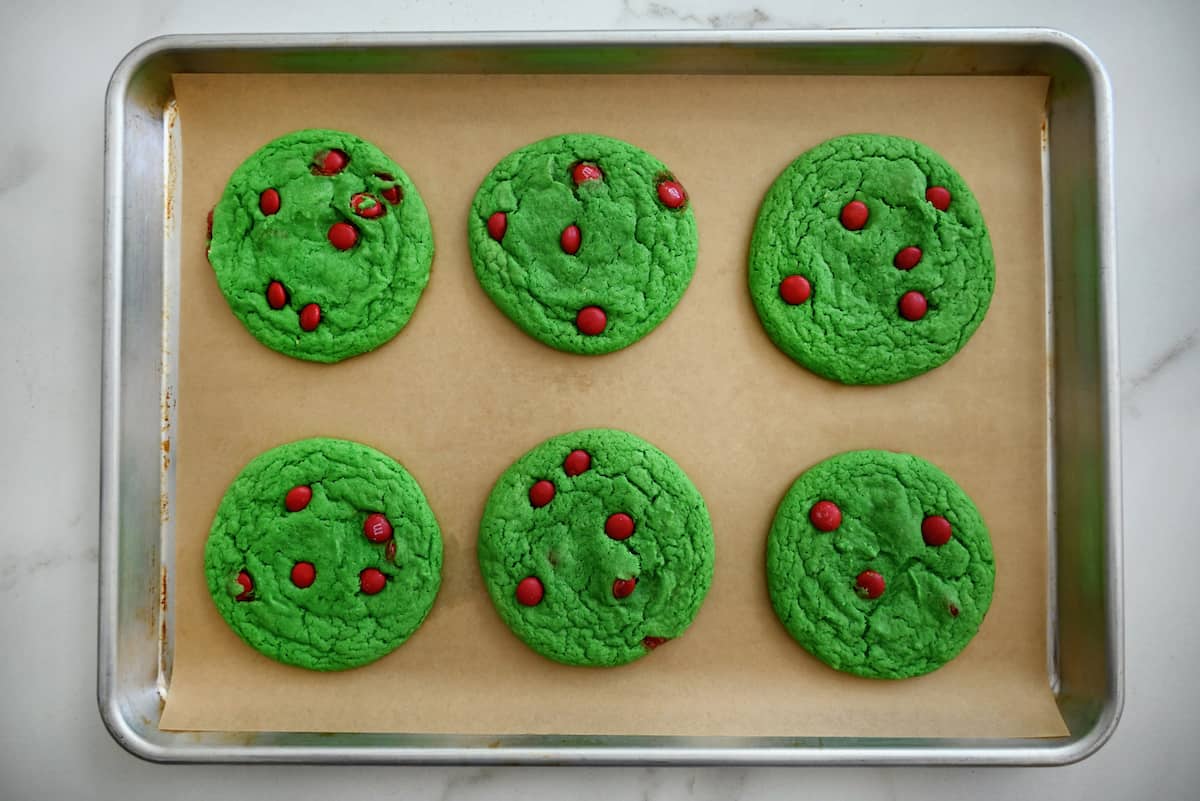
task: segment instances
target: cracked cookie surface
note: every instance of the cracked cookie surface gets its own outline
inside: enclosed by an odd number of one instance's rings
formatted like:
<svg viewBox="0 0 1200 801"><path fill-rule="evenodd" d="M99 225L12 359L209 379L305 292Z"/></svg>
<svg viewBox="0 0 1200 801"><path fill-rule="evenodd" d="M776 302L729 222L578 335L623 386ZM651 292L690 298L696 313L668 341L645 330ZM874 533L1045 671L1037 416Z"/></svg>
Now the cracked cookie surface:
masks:
<svg viewBox="0 0 1200 801"><path fill-rule="evenodd" d="M273 350L301 359L330 363L372 350L392 339L407 324L429 279L433 250L432 232L426 207L406 173L377 147L349 133L308 128L268 142L236 168L211 216L209 259L229 307L252 335Z"/></svg>
<svg viewBox="0 0 1200 801"><path fill-rule="evenodd" d="M796 480L781 502L768 537L766 562L769 591L775 612L791 636L815 656L838 670L869 678L904 678L928 673L954 658L975 635L991 602L995 570L989 533L973 502L956 483L931 463L912 455L871 450L841 453L809 469Z"/></svg>
<svg viewBox="0 0 1200 801"><path fill-rule="evenodd" d="M231 484L219 506L205 547L205 572L209 590L220 614L245 642L268 657L287 664L315 670L340 670L364 665L386 655L406 641L430 612L441 582L442 542L438 524L417 482L399 463L375 449L349 441L316 437L279 446L254 458Z"/></svg>
<svg viewBox="0 0 1200 801"><path fill-rule="evenodd" d="M548 138L514 151L497 164L478 189L469 215L468 234L471 256L479 283L495 304L527 334L556 349L581 354L605 354L632 345L657 327L679 302L694 273L698 245L695 221L685 190L663 164L645 151L619 140L597 135L571 134Z"/></svg>
<svg viewBox="0 0 1200 801"><path fill-rule="evenodd" d="M478 554L481 571L496 610L510 629L532 649L551 659L571 665L614 666L637 660L668 640L680 636L693 620L711 584L714 558L712 528L703 498L679 466L664 453L635 435L611 429L589 429L553 437L525 454L503 473L490 493L480 527Z"/></svg>
<svg viewBox="0 0 1200 801"><path fill-rule="evenodd" d="M936 153L915 141L893 136L862 134L834 138L799 156L773 183L760 208L752 239L749 261L749 291L768 336L786 355L816 374L847 384L887 384L915 377L944 363L958 352L981 324L991 301L996 274L989 235L977 202L957 172Z"/></svg>

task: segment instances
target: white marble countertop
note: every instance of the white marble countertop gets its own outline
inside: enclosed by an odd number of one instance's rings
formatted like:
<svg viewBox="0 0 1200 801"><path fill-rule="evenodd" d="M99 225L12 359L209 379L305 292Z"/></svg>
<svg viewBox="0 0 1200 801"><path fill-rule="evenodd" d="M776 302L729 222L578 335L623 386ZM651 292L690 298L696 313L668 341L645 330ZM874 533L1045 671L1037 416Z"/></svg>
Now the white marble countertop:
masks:
<svg viewBox="0 0 1200 801"><path fill-rule="evenodd" d="M546 0L496 2L381 0L334 3L311 0L128 0L74 3L8 1L0 38L3 168L0 173L4 295L0 310L0 494L5 512L0 551L0 799L127 798L368 797L468 799L547 798L744 799L809 798L1044 798L1200 798L1200 761L1195 758L1200 691L1190 669L1200 661L1193 564L1196 526L1185 502L1196 489L1200 424L1200 282L1194 274L1200 227L1190 216L1200 202L1200 158L1193 142L1200 124L1199 6L1186 1L1011 0L979 7L933 0L831 0L818 6L777 0L597 0L577 5ZM297 31L803 27L1011 26L1053 26L1077 35L1094 49L1111 74L1115 94L1126 541L1127 701L1123 721L1109 745L1080 765L1057 769L593 769L157 766L137 761L112 742L98 718L95 691L103 95L112 67L137 42L164 33Z"/></svg>

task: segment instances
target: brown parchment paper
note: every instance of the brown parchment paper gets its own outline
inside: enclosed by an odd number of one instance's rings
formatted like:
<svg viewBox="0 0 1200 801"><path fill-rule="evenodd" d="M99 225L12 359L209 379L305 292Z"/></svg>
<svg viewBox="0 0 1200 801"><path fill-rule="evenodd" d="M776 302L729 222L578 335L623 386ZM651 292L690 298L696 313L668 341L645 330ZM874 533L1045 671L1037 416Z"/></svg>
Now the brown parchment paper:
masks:
<svg viewBox="0 0 1200 801"><path fill-rule="evenodd" d="M710 735L1048 736L1067 733L1051 697L1046 664L1047 535L1046 530L1047 365L1040 157L1046 79L1020 77L878 78L722 76L181 76L176 78L183 151L183 240L177 411L176 597L174 670L161 725L166 729ZM746 289L746 251L758 204L771 181L799 153L834 135L867 131L913 136L941 152L975 190L990 229L997 263L996 297L980 330L957 357L932 373L888 388L845 387L814 377L774 348L760 327ZM490 485L517 456L550 435L586 426L611 426L644 436L678 460L708 501L715 530L717 559L713 587L691 630L639 662L613 670L558 666L529 650L506 629L490 605L474 558L477 526ZM321 675L277 664L243 645L218 615L203 582L203 544L226 485L253 456L282 442L318 435L359 439L397 458L418 478L439 520L445 541L445 580L431 616L406 645L369 667ZM997 563L996 597L979 634L959 658L929 676L897 682L862 680L829 670L789 638L769 607L764 565L765 536L778 501L800 471L835 453L860 447L911 451L941 466L973 496L991 530ZM305 126L346 129L373 141L406 168L430 208L437 247L432 279L407 329L380 350L331 367L283 357L258 344L228 310L205 259L204 219L235 167L266 140ZM464 235L469 204L481 179L504 154L538 138L567 131L598 132L628 140L664 160L688 188L699 226L700 254L694 280L677 309L645 340L614 355L588 358L557 353L523 334L492 305L474 279Z"/></svg>

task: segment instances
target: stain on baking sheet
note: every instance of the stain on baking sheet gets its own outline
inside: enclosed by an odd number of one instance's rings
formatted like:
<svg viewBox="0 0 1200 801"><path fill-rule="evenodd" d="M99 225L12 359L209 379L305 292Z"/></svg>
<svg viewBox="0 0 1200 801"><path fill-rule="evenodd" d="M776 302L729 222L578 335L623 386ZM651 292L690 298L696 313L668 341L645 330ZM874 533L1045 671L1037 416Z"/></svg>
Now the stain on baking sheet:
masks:
<svg viewBox="0 0 1200 801"><path fill-rule="evenodd" d="M178 117L177 101L171 100L166 106L164 112L164 141L165 173L164 198L164 237L168 237L171 232L176 195L178 188L178 176L177 159L173 157L177 131Z"/></svg>

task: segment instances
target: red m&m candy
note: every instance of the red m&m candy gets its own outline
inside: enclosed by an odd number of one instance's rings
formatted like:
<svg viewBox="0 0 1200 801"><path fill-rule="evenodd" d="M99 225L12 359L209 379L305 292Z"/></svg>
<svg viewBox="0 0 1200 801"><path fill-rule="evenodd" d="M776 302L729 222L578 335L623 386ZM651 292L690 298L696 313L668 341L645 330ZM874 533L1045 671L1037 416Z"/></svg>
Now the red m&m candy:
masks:
<svg viewBox="0 0 1200 801"><path fill-rule="evenodd" d="M582 309L577 313L576 322L577 329L583 334L590 336L600 335L605 330L607 322L606 312L595 306L589 306Z"/></svg>
<svg viewBox="0 0 1200 801"><path fill-rule="evenodd" d="M385 515L378 513L373 513L368 515L364 522L363 527L364 536L370 541L374 543L380 543L385 542L392 538L393 534L393 528Z"/></svg>
<svg viewBox="0 0 1200 801"><path fill-rule="evenodd" d="M927 311L928 304L926 298L922 293L915 291L909 291L902 296L899 302L898 306L901 316L910 321L917 321L924 317Z"/></svg>
<svg viewBox="0 0 1200 801"><path fill-rule="evenodd" d="M657 193L660 201L667 207L673 209L677 209L683 206L686 202L687 196L681 184L673 180L667 180L660 182L657 186Z"/></svg>
<svg viewBox="0 0 1200 801"><path fill-rule="evenodd" d="M369 194L365 193L356 193L351 198L351 206L355 214L366 219L375 219L383 215L386 211L386 207L380 201Z"/></svg>
<svg viewBox="0 0 1200 801"><path fill-rule="evenodd" d="M281 282L273 281L268 285L266 296L268 301L268 305L273 309L281 309L288 303L288 294Z"/></svg>
<svg viewBox="0 0 1200 801"><path fill-rule="evenodd" d="M503 212L493 212L487 220L486 226L490 237L497 241L502 240L505 234L507 226L507 215Z"/></svg>
<svg viewBox="0 0 1200 801"><path fill-rule="evenodd" d="M573 179L576 184L582 184L588 181L593 181L602 180L603 174L599 167L595 164L584 162L580 162L573 167L572 174Z"/></svg>
<svg viewBox="0 0 1200 801"><path fill-rule="evenodd" d="M822 500L814 504L809 513L810 520L817 529L824 532L830 532L835 530L840 526L842 519L842 514L839 507L833 502L826 500Z"/></svg>
<svg viewBox="0 0 1200 801"><path fill-rule="evenodd" d="M913 246L908 246L897 252L893 262L895 267L902 270L908 270L913 268L919 263L923 254L919 247Z"/></svg>
<svg viewBox="0 0 1200 801"><path fill-rule="evenodd" d="M952 526L945 517L938 515L926 517L922 522L921 529L923 539L926 544L935 547L945 545L952 537Z"/></svg>
<svg viewBox="0 0 1200 801"><path fill-rule="evenodd" d="M529 491L529 498L531 503L536 509L545 506L551 502L555 495L555 488L552 482L543 479L538 481L533 484Z"/></svg>
<svg viewBox="0 0 1200 801"><path fill-rule="evenodd" d="M291 571L290 576L292 583L299 588L304 589L309 587L315 582L315 566L309 562L298 562L293 567Z"/></svg>
<svg viewBox="0 0 1200 801"><path fill-rule="evenodd" d="M285 497L285 508L290 512L297 512L305 509L311 500L313 494L311 488L305 485L299 485L289 490Z"/></svg>
<svg viewBox="0 0 1200 801"><path fill-rule="evenodd" d="M868 570L859 574L856 580L856 591L863 597L870 599L875 599L882 595L885 589L885 582L883 577L879 572Z"/></svg>
<svg viewBox="0 0 1200 801"><path fill-rule="evenodd" d="M623 540L628 538L634 533L635 527L634 521L628 514L622 513L616 513L608 517L605 524L605 533L611 538L617 540Z"/></svg>
<svg viewBox="0 0 1200 801"><path fill-rule="evenodd" d="M945 187L939 186L935 186L927 189L925 196L927 201L936 209L940 211L944 211L948 209L951 201L951 193Z"/></svg>
<svg viewBox="0 0 1200 801"><path fill-rule="evenodd" d="M254 587L253 581L246 571L240 571L236 579L237 582L241 587L243 591L234 598L238 601L246 601L251 600Z"/></svg>
<svg viewBox="0 0 1200 801"><path fill-rule="evenodd" d="M299 323L301 328L305 331L312 331L316 329L320 322L321 318L321 311L319 306L314 303L310 303L302 308L299 315Z"/></svg>
<svg viewBox="0 0 1200 801"><path fill-rule="evenodd" d="M319 152L316 156L316 170L317 174L329 176L333 175L344 169L349 162L349 156L343 151L339 149L330 149L330 150Z"/></svg>
<svg viewBox="0 0 1200 801"><path fill-rule="evenodd" d="M569 255L575 255L579 250L581 243L581 231L577 225L573 224L566 227L563 231L560 237L560 242L562 250Z"/></svg>
<svg viewBox="0 0 1200 801"><path fill-rule="evenodd" d="M268 188L261 193L259 201L260 211L265 215L274 215L280 210L281 204L281 199L278 191L273 188Z"/></svg>
<svg viewBox="0 0 1200 801"><path fill-rule="evenodd" d="M811 285L806 277L799 275L790 275L781 282L779 292L782 299L790 305L799 305L808 300L811 294Z"/></svg>
<svg viewBox="0 0 1200 801"><path fill-rule="evenodd" d="M364 594L371 595L377 594L383 590L386 584L386 577L382 572L375 568L367 568L360 573L360 586L361 590Z"/></svg>
<svg viewBox="0 0 1200 801"><path fill-rule="evenodd" d="M544 596L544 589L541 581L535 577L531 576L523 579L518 583L516 590L516 597L518 602L525 606L535 606L541 602Z"/></svg>
<svg viewBox="0 0 1200 801"><path fill-rule="evenodd" d="M587 451L577 449L568 454L564 462L564 472L569 476L577 476L588 470L591 464L591 458Z"/></svg>
<svg viewBox="0 0 1200 801"><path fill-rule="evenodd" d="M330 242L333 246L339 250L346 250L352 247L357 243L358 237L358 231L354 226L346 222L337 222L332 225L329 230L327 235Z"/></svg>
<svg viewBox="0 0 1200 801"><path fill-rule="evenodd" d="M865 225L869 216L869 209L863 201L854 200L846 204L842 209L840 213L840 220L843 226L849 230L861 230Z"/></svg>
<svg viewBox="0 0 1200 801"><path fill-rule="evenodd" d="M636 586L637 582L636 578L628 579L616 579L613 584L612 589L613 596L618 599L625 598L632 594Z"/></svg>

